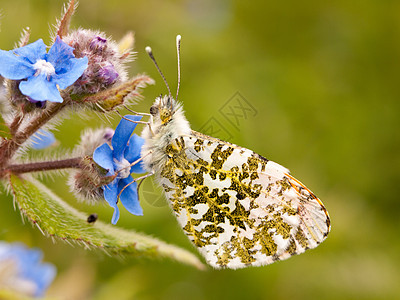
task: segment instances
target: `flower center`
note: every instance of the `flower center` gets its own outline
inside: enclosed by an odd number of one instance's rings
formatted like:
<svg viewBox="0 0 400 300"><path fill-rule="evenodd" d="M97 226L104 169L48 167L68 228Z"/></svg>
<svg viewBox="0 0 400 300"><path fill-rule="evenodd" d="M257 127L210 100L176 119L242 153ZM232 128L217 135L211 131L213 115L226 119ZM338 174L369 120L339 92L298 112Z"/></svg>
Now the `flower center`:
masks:
<svg viewBox="0 0 400 300"><path fill-rule="evenodd" d="M33 66L34 68L37 72L37 74L43 73L48 76L51 75L55 74L55 69L53 65L49 62L46 61L42 59L40 59L36 61L36 62Z"/></svg>
<svg viewBox="0 0 400 300"><path fill-rule="evenodd" d="M118 174L117 178L123 179L128 177L129 175L130 177L130 171L131 167L129 161L127 161L124 157L121 162L114 159L114 161L116 168L116 172L118 172Z"/></svg>

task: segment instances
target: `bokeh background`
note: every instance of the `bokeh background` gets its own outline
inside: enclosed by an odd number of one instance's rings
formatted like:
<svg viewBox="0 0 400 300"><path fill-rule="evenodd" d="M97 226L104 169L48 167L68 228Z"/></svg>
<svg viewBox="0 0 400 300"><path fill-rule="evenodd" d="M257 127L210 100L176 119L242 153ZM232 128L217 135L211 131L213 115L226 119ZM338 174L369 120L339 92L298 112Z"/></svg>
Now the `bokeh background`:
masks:
<svg viewBox="0 0 400 300"><path fill-rule="evenodd" d="M150 44L174 92L176 85L176 62L175 35L182 34L182 78L180 96L193 129L224 138L254 151L285 166L321 198L332 216L332 231L327 240L317 248L299 256L264 267L239 270L202 271L167 260L109 257L98 251L89 251L60 242L54 243L29 224L24 224L18 211L14 210L11 197L0 194L0 240L22 241L31 246L43 249L46 261L54 263L58 269L58 275L47 295L60 299L369 299L394 299L400 297L399 183L400 107L399 103L400 37L400 2L371 0L353 1L199 1L187 0L165 1L139 1L127 0L97 1L81 0L71 26L99 29L119 40L128 30L136 33L136 60L130 64L130 74L146 73L156 79L156 85L145 89L144 98L134 109L147 112L153 99L167 90L143 48ZM0 49L12 49L23 28L29 26L32 31L32 41L41 38L49 42L48 30L60 14L63 0L0 0L1 17ZM118 226L138 230L196 252L178 226L160 191L148 180L142 190L143 217L132 216L123 209ZM60 149L71 150L85 127L95 127L105 124L90 114L87 119L74 117L64 121L55 134L60 143ZM105 205L93 206L78 203L68 191L64 177L43 180L58 194L75 207L90 214L96 211L105 223L111 219L112 209ZM249 108L234 120L225 110L239 103ZM119 123L115 117L109 127Z"/></svg>

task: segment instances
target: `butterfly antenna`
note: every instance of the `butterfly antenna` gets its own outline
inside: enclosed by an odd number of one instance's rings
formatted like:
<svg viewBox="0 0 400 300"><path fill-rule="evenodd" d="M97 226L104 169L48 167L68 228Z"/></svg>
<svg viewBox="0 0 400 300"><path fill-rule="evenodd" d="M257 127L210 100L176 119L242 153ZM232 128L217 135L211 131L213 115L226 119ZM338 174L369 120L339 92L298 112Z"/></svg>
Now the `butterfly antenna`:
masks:
<svg viewBox="0 0 400 300"><path fill-rule="evenodd" d="M177 35L176 40L177 55L178 71L178 80L177 85L176 100L178 100L178 97L180 85L181 72L180 61L180 51L181 39L181 35Z"/></svg>
<svg viewBox="0 0 400 300"><path fill-rule="evenodd" d="M171 91L169 86L164 75L163 74L156 61L152 52L152 51L151 47L147 46L145 49L149 56L152 60L156 67L159 73L163 79L165 83L168 90L169 95L171 98Z"/></svg>

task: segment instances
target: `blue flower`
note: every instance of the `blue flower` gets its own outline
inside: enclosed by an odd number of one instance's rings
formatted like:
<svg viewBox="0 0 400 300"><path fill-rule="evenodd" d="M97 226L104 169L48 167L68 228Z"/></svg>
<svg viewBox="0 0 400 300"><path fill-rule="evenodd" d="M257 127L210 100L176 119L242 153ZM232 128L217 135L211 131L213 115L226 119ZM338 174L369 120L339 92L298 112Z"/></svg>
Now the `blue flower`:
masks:
<svg viewBox="0 0 400 300"><path fill-rule="evenodd" d="M127 120L138 121L142 118L138 116L127 115L121 120L116 129L111 141L112 148L106 143L100 146L94 151L93 158L96 163L108 171L107 176L115 176L115 179L107 185L103 186L104 196L105 200L114 208L114 213L112 219L112 224L116 224L119 218L119 210L117 204L118 200L118 196L121 192L120 198L122 205L131 213L137 215L144 215L138 200L137 187L136 183L130 175L133 173L141 173L145 172L140 163L130 166L134 162L140 158L141 148L144 144L144 140L136 134L132 134L137 124Z"/></svg>
<svg viewBox="0 0 400 300"><path fill-rule="evenodd" d="M36 150L41 150L46 148L52 145L56 142L56 140L53 133L40 129L31 137L32 144L32 148Z"/></svg>
<svg viewBox="0 0 400 300"><path fill-rule="evenodd" d="M81 76L88 65L88 58L75 58L73 52L74 49L66 44L57 36L56 41L46 54L46 46L42 39L22 47L9 51L0 50L0 75L11 80L22 80L19 84L19 88L21 93L37 101L64 102L59 91L64 89L71 85Z"/></svg>
<svg viewBox="0 0 400 300"><path fill-rule="evenodd" d="M17 292L30 296L41 297L45 292L53 280L56 274L56 269L52 264L42 263L42 252L37 249L27 249L23 244L17 243L10 244L5 242L0 241L0 270L7 271L7 276L0 276L0 286L4 286Z"/></svg>

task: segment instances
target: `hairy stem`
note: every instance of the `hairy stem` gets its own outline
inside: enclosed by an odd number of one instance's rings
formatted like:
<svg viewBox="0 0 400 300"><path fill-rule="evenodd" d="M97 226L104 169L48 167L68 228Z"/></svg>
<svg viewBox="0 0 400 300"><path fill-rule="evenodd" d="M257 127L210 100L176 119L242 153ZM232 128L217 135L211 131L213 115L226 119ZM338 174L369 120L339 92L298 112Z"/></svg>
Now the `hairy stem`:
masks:
<svg viewBox="0 0 400 300"><path fill-rule="evenodd" d="M10 132L12 136L14 136L18 129L24 117L24 115L21 111L21 113L17 114L11 124L9 128L10 128Z"/></svg>
<svg viewBox="0 0 400 300"><path fill-rule="evenodd" d="M3 142L0 146L0 168L4 168L15 153L22 144L40 128L45 124L69 104L71 100L68 96L64 95L64 101L61 103L53 103L41 114L31 121L29 125L25 128L16 133L11 140L3 140Z"/></svg>
<svg viewBox="0 0 400 300"><path fill-rule="evenodd" d="M9 172L16 174L32 172L43 171L47 171L60 169L73 168L79 168L82 160L81 156L76 158L73 158L61 160L53 161L39 162L23 164L12 164L1 170L0 169L0 173Z"/></svg>
<svg viewBox="0 0 400 300"><path fill-rule="evenodd" d="M16 134L15 139L16 144L20 145L23 143L40 128L45 124L65 107L68 105L69 101L64 100L62 103L54 103L46 110L30 123L23 131Z"/></svg>

